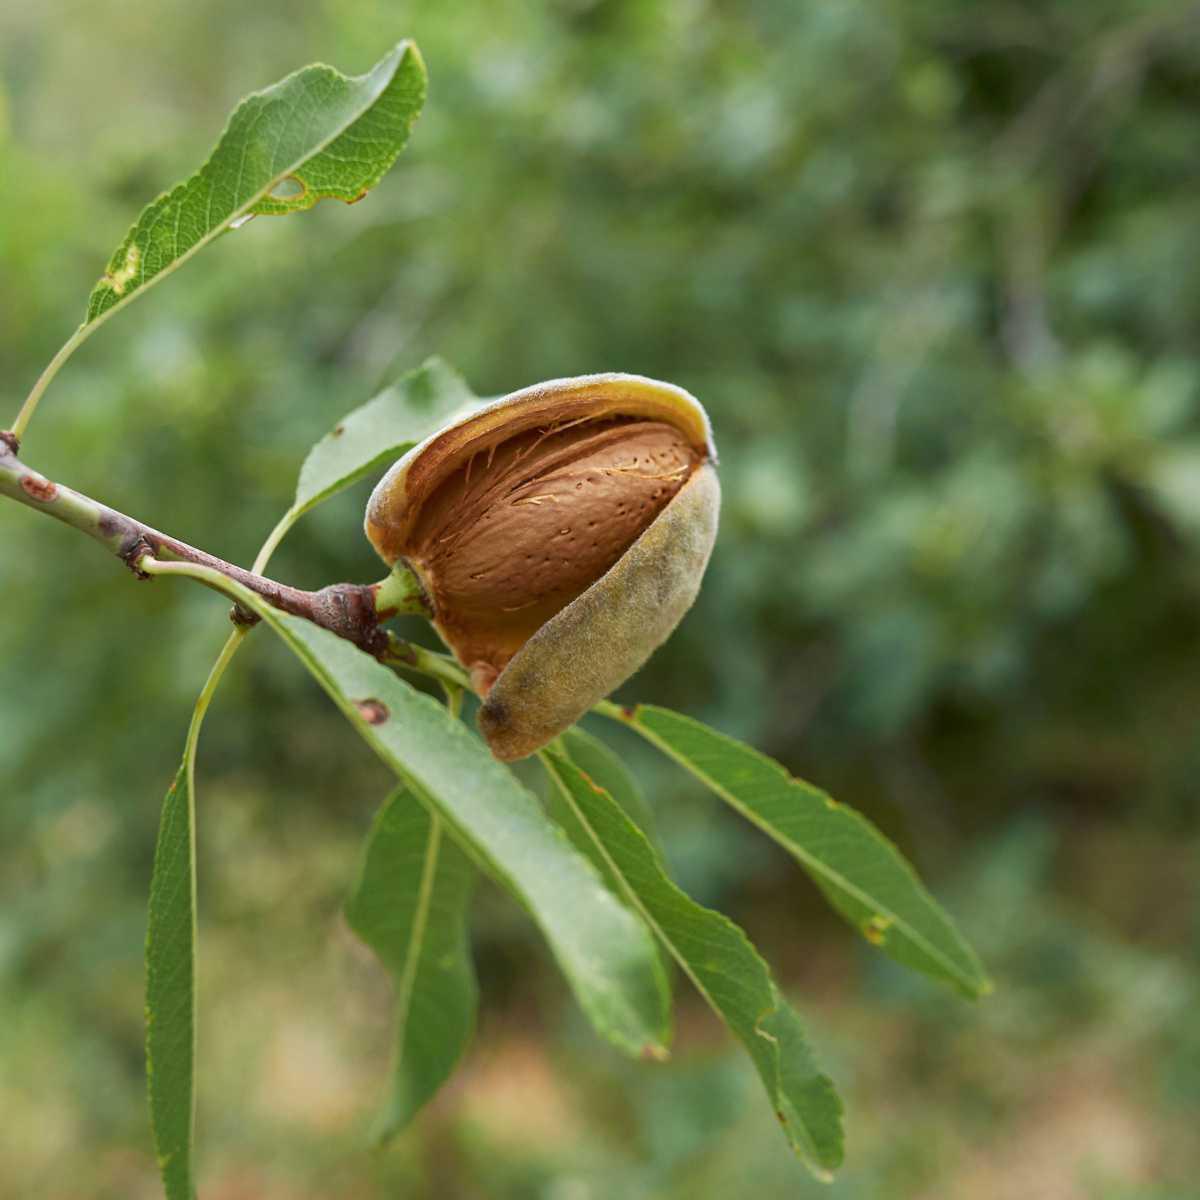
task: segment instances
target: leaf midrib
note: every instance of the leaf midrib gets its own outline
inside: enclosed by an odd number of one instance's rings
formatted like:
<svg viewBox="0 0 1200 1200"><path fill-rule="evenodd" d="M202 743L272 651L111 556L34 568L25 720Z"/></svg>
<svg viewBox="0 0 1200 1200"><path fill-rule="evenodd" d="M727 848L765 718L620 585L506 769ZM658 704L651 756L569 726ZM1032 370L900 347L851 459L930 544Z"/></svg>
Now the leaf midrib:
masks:
<svg viewBox="0 0 1200 1200"><path fill-rule="evenodd" d="M434 881L440 856L442 831L440 815L426 811L431 823L409 942L409 951L396 985L397 997L396 1024L397 1069L403 1064L404 1046L411 1009L411 1001L420 959L428 930L428 921ZM413 803L421 803L414 795L408 799Z"/></svg>

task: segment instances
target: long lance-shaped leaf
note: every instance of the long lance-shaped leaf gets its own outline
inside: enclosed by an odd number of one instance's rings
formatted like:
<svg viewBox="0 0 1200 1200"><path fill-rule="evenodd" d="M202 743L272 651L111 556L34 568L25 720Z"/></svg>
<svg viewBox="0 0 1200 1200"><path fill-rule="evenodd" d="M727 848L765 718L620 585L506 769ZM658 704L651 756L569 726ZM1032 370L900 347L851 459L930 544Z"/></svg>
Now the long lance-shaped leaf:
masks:
<svg viewBox="0 0 1200 1200"><path fill-rule="evenodd" d="M517 897L538 924L583 1009L599 1033L630 1054L663 1057L669 1024L668 990L650 933L637 917L614 898L592 867L543 813L535 797L487 751L482 742L432 698L417 691L364 652L312 623L276 610L251 591L212 569L188 563L164 563L142 558L138 565L150 574L188 576L221 591L256 614L285 641L368 744L418 797L435 808L454 832L455 840L471 857Z"/></svg>
<svg viewBox="0 0 1200 1200"><path fill-rule="evenodd" d="M164 801L152 872L146 942L146 1068L149 1107L159 1167L168 1200L192 1200L194 1193L193 1140L195 1112L195 1005L196 891L194 773L196 749L201 726L219 679L237 644L231 639L222 651L196 704L189 728L181 767Z"/></svg>
<svg viewBox="0 0 1200 1200"><path fill-rule="evenodd" d="M552 813L647 921L713 1009L745 1046L760 1076L790 1144L818 1176L826 1179L842 1160L841 1104L830 1080L818 1071L798 1016L779 993L766 964L740 928L723 915L698 905L671 881L660 856L609 793L563 755L546 751L541 758L555 786Z"/></svg>
<svg viewBox="0 0 1200 1200"><path fill-rule="evenodd" d="M367 843L358 881L346 905L347 920L359 937L376 953L393 978L395 990L395 1046L389 1098L375 1126L375 1138L382 1143L403 1129L453 1072L474 1029L478 990L469 949L467 915L476 872L446 834L442 818L427 811L412 794L400 788L387 799L375 819Z"/></svg>
<svg viewBox="0 0 1200 1200"><path fill-rule="evenodd" d="M112 256L105 273L91 293L85 325L129 302L139 291L179 265L241 219L261 214L280 215L306 210L327 197L354 203L379 182L403 148L426 95L426 70L414 43L403 41L363 76L350 77L322 63L306 67L240 102L207 162L188 180L158 198L144 210Z"/></svg>
<svg viewBox="0 0 1200 1200"><path fill-rule="evenodd" d="M39 378L14 422L13 432L21 438L47 386L73 352L105 321L151 285L168 275L214 239L258 215L281 215L306 210L327 197L353 204L376 185L402 150L425 99L428 76L415 44L404 40L363 76L349 77L326 65L310 65L240 102L207 162L191 177L148 205L118 246L90 295L85 318Z"/></svg>
<svg viewBox="0 0 1200 1200"><path fill-rule="evenodd" d="M619 756L602 740L575 726L566 731L562 736L562 743L568 757L592 780L607 791L658 851L662 850L654 814L647 802L637 781Z"/></svg>
<svg viewBox="0 0 1200 1200"><path fill-rule="evenodd" d="M153 867L146 941L146 1062L148 1097L158 1164L167 1200L194 1200L192 1149L195 1105L195 870L194 811L190 775L185 761L164 801Z"/></svg>
<svg viewBox="0 0 1200 1200"><path fill-rule="evenodd" d="M435 356L391 384L368 402L343 417L332 430L311 449L301 468L294 502L270 535L259 557L258 571L299 518L373 472L386 466L455 417L481 403L462 378L447 363Z"/></svg>
<svg viewBox="0 0 1200 1200"><path fill-rule="evenodd" d="M636 781L614 751L599 739L575 726L562 733L559 743L564 753L619 805L627 817L646 837L657 852L663 854L653 815ZM625 892L620 880L612 874L607 863L597 855L589 840L579 838L576 827L559 821L580 850L590 858L613 893L623 900ZM672 991L674 982L668 953L659 941L656 948L663 960L664 974Z"/></svg>
<svg viewBox="0 0 1200 1200"><path fill-rule="evenodd" d="M306 511L386 465L450 421L481 403L459 374L443 360L435 355L340 420L333 430L313 447L301 468L293 508Z"/></svg>
<svg viewBox="0 0 1200 1200"><path fill-rule="evenodd" d="M830 798L826 793L790 775L780 764L692 719L648 704L625 709L607 702L597 710L628 725L676 761L789 852L809 874L835 909L871 942L897 960L951 986L967 997L977 998L992 989L979 960L895 846L862 815Z"/></svg>

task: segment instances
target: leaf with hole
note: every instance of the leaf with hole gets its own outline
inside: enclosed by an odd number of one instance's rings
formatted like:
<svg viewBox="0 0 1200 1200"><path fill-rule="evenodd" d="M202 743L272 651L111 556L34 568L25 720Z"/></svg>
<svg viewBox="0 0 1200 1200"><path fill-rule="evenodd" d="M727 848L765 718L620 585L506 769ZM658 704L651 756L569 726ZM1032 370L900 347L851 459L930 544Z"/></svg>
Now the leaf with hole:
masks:
<svg viewBox="0 0 1200 1200"><path fill-rule="evenodd" d="M395 161L425 100L426 70L414 43L403 41L363 76L350 77L324 64L310 65L240 102L207 162L191 177L147 206L119 245L90 297L84 327L106 318L148 286L183 263L219 235L257 215L283 215L304 210L329 197L353 204L375 186Z"/></svg>

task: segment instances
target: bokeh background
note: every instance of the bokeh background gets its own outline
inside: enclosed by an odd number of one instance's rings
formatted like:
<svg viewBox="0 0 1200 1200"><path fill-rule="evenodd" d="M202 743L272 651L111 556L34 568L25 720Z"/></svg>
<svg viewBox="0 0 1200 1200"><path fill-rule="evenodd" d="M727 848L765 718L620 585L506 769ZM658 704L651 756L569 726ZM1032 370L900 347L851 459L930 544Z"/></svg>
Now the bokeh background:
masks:
<svg viewBox="0 0 1200 1200"><path fill-rule="evenodd" d="M201 1165L205 1200L657 1200L759 1197L1184 1200L1200 1187L1200 809L1200 270L1200 8L1139 0L542 0L196 0L48 0L0 5L0 399L10 412L75 323L108 254L143 203L200 163L238 97L315 58L363 71L402 35L417 37L432 73L429 105L400 164L365 203L255 223L220 242L105 328L60 375L27 441L25 458L45 471L226 557L246 562L287 502L306 447L395 373L440 352L487 395L559 375L620 368L678 381L707 402L718 430L727 500L720 547L698 609L626 694L676 706L747 739L867 813L902 845L978 946L998 982L993 998L971 1007L892 967L832 917L790 861L638 745L619 743L644 776L680 881L742 921L776 964L848 1102L848 1166L824 1189L791 1161L749 1068L705 1009L685 994L672 1065L625 1063L585 1029L526 918L491 889L481 892L475 928L485 1007L469 1061L430 1113L386 1156L361 1149L386 1062L388 990L338 916L385 773L297 667L263 637L243 654L211 714L201 755ZM8 504L0 526L0 1195L135 1200L157 1194L142 1088L141 954L154 829L194 696L227 628L221 602L185 585L139 585L75 535ZM354 493L308 519L276 562L278 576L308 586L378 577Z"/></svg>

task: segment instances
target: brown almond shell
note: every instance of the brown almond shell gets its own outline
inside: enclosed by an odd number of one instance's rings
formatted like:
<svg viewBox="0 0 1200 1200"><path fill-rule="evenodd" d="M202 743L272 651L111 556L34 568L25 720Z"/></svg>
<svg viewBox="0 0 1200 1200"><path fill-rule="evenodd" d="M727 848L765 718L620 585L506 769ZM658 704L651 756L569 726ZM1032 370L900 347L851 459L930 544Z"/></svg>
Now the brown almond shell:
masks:
<svg viewBox="0 0 1200 1200"><path fill-rule="evenodd" d="M496 680L480 710L479 725L495 757L507 761L525 757L548 743L634 674L671 633L696 599L717 532L721 489L712 462L705 462L610 570L538 630L514 656Z"/></svg>
<svg viewBox="0 0 1200 1200"><path fill-rule="evenodd" d="M465 415L410 450L383 477L369 500L365 525L367 536L389 567L410 552L409 540L424 500L473 456L480 455L499 442L544 424L549 419L562 423L582 418L599 420L614 415L664 421L680 429L705 457L716 460L707 414L697 400L680 387L636 375L611 373L547 381L505 396Z"/></svg>
<svg viewBox="0 0 1200 1200"><path fill-rule="evenodd" d="M434 601L434 626L472 673L473 685L485 699L478 720L495 756L507 760L524 757L549 742L634 673L674 629L695 598L715 539L720 497L710 425L701 404L685 390L636 375L605 374L550 381L519 391L466 413L403 456L381 480L368 503L365 532L389 566L403 559L418 576ZM499 471L505 447L530 432L614 420L664 423L681 433L695 467L686 481L606 572L544 621L515 634L502 599L492 620L489 608L469 613L443 593L444 571L433 567L425 512L437 513L447 493L438 489L490 466L495 452Z"/></svg>

